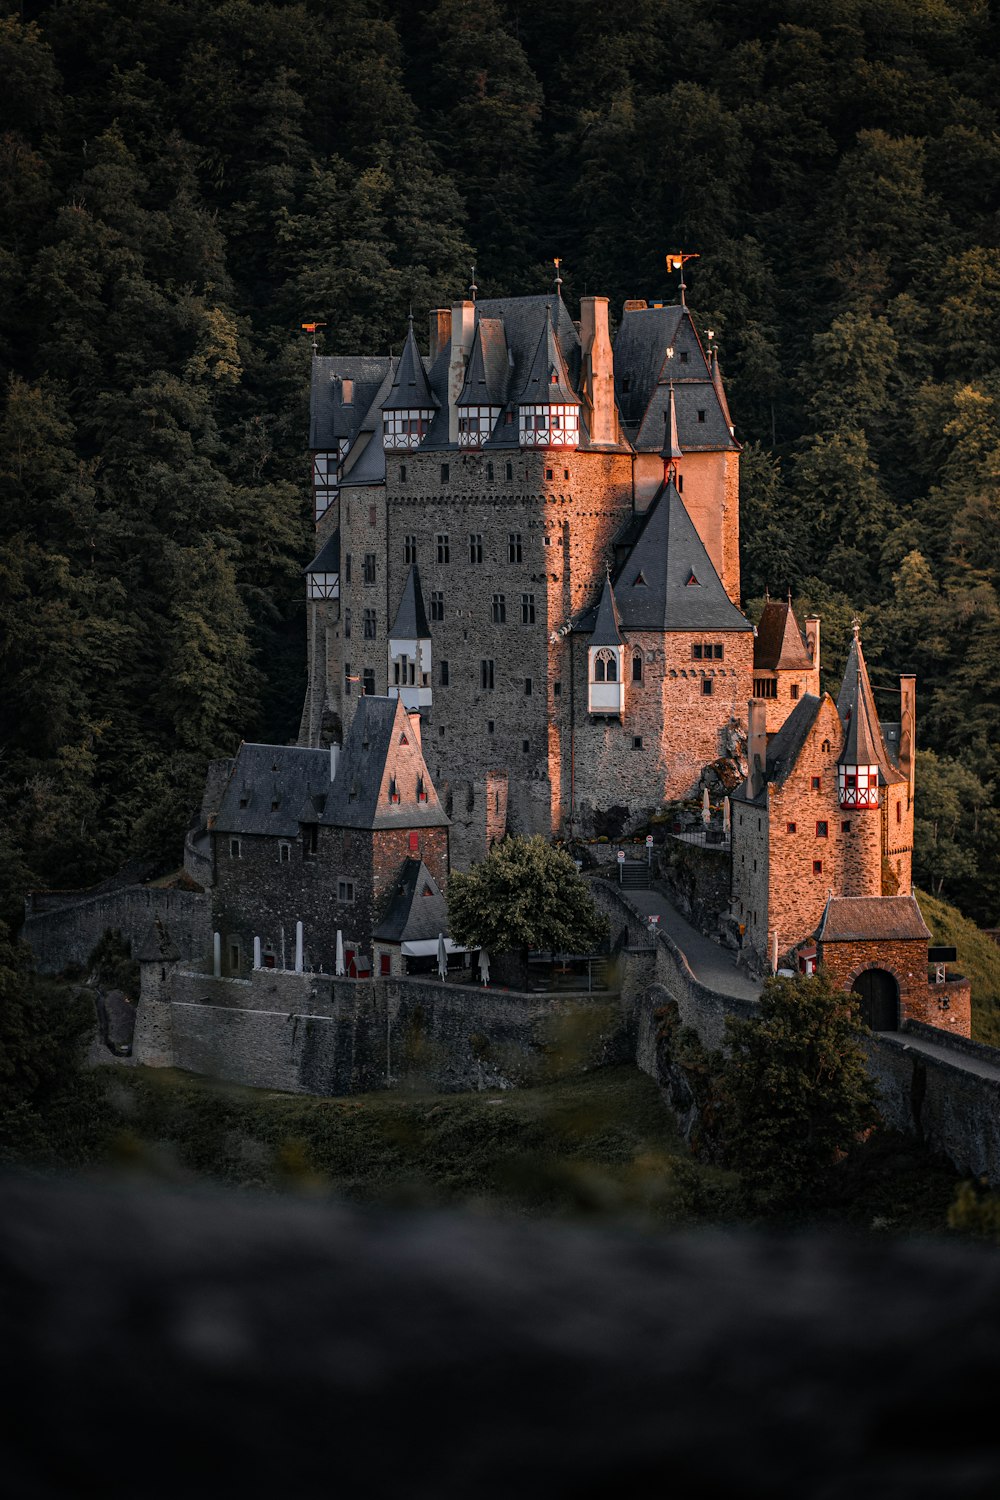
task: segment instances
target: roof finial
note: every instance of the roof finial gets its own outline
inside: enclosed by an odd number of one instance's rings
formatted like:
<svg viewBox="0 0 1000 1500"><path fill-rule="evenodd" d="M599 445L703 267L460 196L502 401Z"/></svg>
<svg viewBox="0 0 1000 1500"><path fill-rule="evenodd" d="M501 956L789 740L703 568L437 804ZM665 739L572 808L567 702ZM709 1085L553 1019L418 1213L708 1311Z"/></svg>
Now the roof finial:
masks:
<svg viewBox="0 0 1000 1500"><path fill-rule="evenodd" d="M770 599L769 588L765 583L764 596L765 603L769 603Z"/></svg>
<svg viewBox="0 0 1000 1500"><path fill-rule="evenodd" d="M474 263L471 267L471 273L472 279L468 289L470 294L471 299L474 303L477 297L478 287L476 283L476 268Z"/></svg>
<svg viewBox="0 0 1000 1500"><path fill-rule="evenodd" d="M852 631L854 640L858 641L860 637L861 619L856 613L852 620Z"/></svg>
<svg viewBox="0 0 1000 1500"><path fill-rule="evenodd" d="M699 253L681 252L668 253L666 261L668 271L679 271L680 275L679 290L680 306L686 306L686 284L684 278L684 266L687 261L694 258L699 258Z"/></svg>
<svg viewBox="0 0 1000 1500"><path fill-rule="evenodd" d="M787 590L787 601L790 609L792 605L792 588L789 582Z"/></svg>
<svg viewBox="0 0 1000 1500"><path fill-rule="evenodd" d="M553 262L555 273L554 283L557 296L561 297L561 287L563 283L563 279L560 274L561 258L554 256Z"/></svg>

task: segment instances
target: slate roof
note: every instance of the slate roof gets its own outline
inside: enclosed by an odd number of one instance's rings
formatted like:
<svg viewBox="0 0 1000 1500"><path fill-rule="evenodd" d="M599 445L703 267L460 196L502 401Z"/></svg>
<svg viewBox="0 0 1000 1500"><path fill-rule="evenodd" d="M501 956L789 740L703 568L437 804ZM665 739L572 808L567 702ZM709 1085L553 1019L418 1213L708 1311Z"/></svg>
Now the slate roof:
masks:
<svg viewBox="0 0 1000 1500"><path fill-rule="evenodd" d="M430 387L423 360L419 352L413 330L412 315L409 320L408 331L390 391L382 403L382 410L395 410L432 409L440 403Z"/></svg>
<svg viewBox="0 0 1000 1500"><path fill-rule="evenodd" d="M424 863L416 859L410 858L405 861L401 876L393 892L385 915L373 933L374 940L395 943L419 941L437 938L440 933L448 934L448 912L446 899Z"/></svg>
<svg viewBox="0 0 1000 1500"><path fill-rule="evenodd" d="M645 514L644 525L633 548L614 579L613 588L622 630L705 631L750 631L753 627L731 602L673 482L662 486ZM582 616L577 629L593 629L588 619Z"/></svg>
<svg viewBox="0 0 1000 1500"><path fill-rule="evenodd" d="M810 669L812 665L806 642L789 602L767 601L757 625L757 634L754 644L754 670L773 670Z"/></svg>
<svg viewBox="0 0 1000 1500"><path fill-rule="evenodd" d="M309 449L319 451L335 450L341 438L353 440L383 381L390 364L390 357L348 356L314 356L311 377ZM342 381L346 378L354 380L353 404L345 405L342 400Z"/></svg>
<svg viewBox="0 0 1000 1500"><path fill-rule="evenodd" d="M613 347L615 392L623 422L636 426L640 423L663 371L666 349L675 343L685 309L678 305L658 308L624 312Z"/></svg>
<svg viewBox="0 0 1000 1500"><path fill-rule="evenodd" d="M500 319L479 317L477 322L467 369L465 384L456 404L460 406L475 405L503 406L507 399L510 365L504 325Z"/></svg>
<svg viewBox="0 0 1000 1500"><path fill-rule="evenodd" d="M668 392L668 402L661 455L666 459L679 460L684 456L679 443L675 395L672 382Z"/></svg>
<svg viewBox="0 0 1000 1500"><path fill-rule="evenodd" d="M358 485L384 482L386 476L385 455L382 439L382 406L391 390L396 368L395 362L389 358L383 379L360 423L352 447L345 457L342 485ZM363 446L359 446L359 440L363 434L371 434Z"/></svg>
<svg viewBox="0 0 1000 1500"><path fill-rule="evenodd" d="M422 755L417 734L400 699L364 695L360 700L343 745L336 779L327 799L321 822L326 825L371 829L449 826ZM428 800L418 801L418 788L421 784ZM390 801L393 784L399 794L399 802Z"/></svg>
<svg viewBox="0 0 1000 1500"><path fill-rule="evenodd" d="M303 571L305 574L316 573L340 573L340 533L339 528L335 528L319 552Z"/></svg>
<svg viewBox="0 0 1000 1500"><path fill-rule="evenodd" d="M621 646L623 642L618 614L610 577L606 577L598 605L594 624L588 645L592 647L605 646Z"/></svg>
<svg viewBox="0 0 1000 1500"><path fill-rule="evenodd" d="M416 564L412 564L407 575L395 619L389 632L390 640L416 640L430 638L430 632L420 585L418 568Z"/></svg>
<svg viewBox="0 0 1000 1500"><path fill-rule="evenodd" d="M843 681L837 701L837 709L845 728L845 741L837 763L844 765L879 765L881 784L896 784L905 779L893 764L883 738L858 630L855 626Z"/></svg>
<svg viewBox="0 0 1000 1500"><path fill-rule="evenodd" d="M731 434L714 386L710 380L697 381L674 378L673 387L680 447L685 451L738 451L739 445ZM669 410L670 385L665 381L655 387L638 429L634 431L633 443L640 451L662 451Z"/></svg>
<svg viewBox="0 0 1000 1500"><path fill-rule="evenodd" d="M913 940L927 943L931 937L915 898L911 896L865 897L832 897L828 899L815 937L825 943L848 941L883 940Z"/></svg>
<svg viewBox="0 0 1000 1500"><path fill-rule="evenodd" d="M579 385L581 358L579 335L561 298L551 293L537 296L482 299L476 303L476 318L502 319L511 362L511 373L507 391L513 398L521 399L518 394L525 386L538 349L548 315L573 392Z"/></svg>
<svg viewBox="0 0 1000 1500"><path fill-rule="evenodd" d="M725 420L732 434L734 427L723 382L720 368L717 348L713 345L710 358L710 366L714 388Z"/></svg>
<svg viewBox="0 0 1000 1500"><path fill-rule="evenodd" d="M213 832L236 835L264 835L293 838L298 834L303 808L307 803L318 811L330 790L330 756L327 750L249 743L240 746L213 825Z"/></svg>
<svg viewBox="0 0 1000 1500"><path fill-rule="evenodd" d="M556 336L551 308L547 303L544 324L540 334L532 361L517 399L519 405L581 404L574 389Z"/></svg>
<svg viewBox="0 0 1000 1500"><path fill-rule="evenodd" d="M765 780L779 785L783 783L794 767L816 719L823 699L815 694L805 694L799 700L780 728L768 741L766 761Z"/></svg>

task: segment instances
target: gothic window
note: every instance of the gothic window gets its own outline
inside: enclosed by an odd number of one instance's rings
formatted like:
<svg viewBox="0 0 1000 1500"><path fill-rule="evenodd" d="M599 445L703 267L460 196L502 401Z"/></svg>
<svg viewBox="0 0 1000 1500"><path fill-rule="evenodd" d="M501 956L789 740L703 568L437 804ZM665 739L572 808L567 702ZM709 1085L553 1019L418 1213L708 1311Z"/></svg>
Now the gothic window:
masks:
<svg viewBox="0 0 1000 1500"><path fill-rule="evenodd" d="M444 596L443 591L432 591L430 598L430 619L433 621L443 621L444 617Z"/></svg>
<svg viewBox="0 0 1000 1500"><path fill-rule="evenodd" d="M641 682L643 677L643 660L640 652L633 653L632 664L632 678L633 682Z"/></svg>
<svg viewBox="0 0 1000 1500"><path fill-rule="evenodd" d="M521 618L522 624L529 625L535 623L535 595L523 593L521 596Z"/></svg>
<svg viewBox="0 0 1000 1500"><path fill-rule="evenodd" d="M822 742L821 749L823 753L829 753L831 747L831 743L829 739L827 739Z"/></svg>
<svg viewBox="0 0 1000 1500"><path fill-rule="evenodd" d="M518 532L509 533L508 542L508 563L520 563L522 560L522 534Z"/></svg>
<svg viewBox="0 0 1000 1500"><path fill-rule="evenodd" d="M475 533L469 535L470 563L474 565L482 564L483 560L483 539L482 534Z"/></svg>
<svg viewBox="0 0 1000 1500"><path fill-rule="evenodd" d="M290 858L290 845L286 842L281 842L279 845L279 862L288 862Z"/></svg>
<svg viewBox="0 0 1000 1500"><path fill-rule="evenodd" d="M447 564L450 560L450 549L449 534L445 533L436 535L437 562L440 564Z"/></svg>
<svg viewBox="0 0 1000 1500"><path fill-rule="evenodd" d="M617 654L609 648L602 648L596 655L594 659L594 682L604 682L615 683L618 679L618 667Z"/></svg>
<svg viewBox="0 0 1000 1500"><path fill-rule="evenodd" d="M494 594L492 601L492 624L504 624L506 620L505 599L505 595L501 594Z"/></svg>
<svg viewBox="0 0 1000 1500"><path fill-rule="evenodd" d="M417 540L415 535L411 534L404 535L404 565L411 565L417 562Z"/></svg>
<svg viewBox="0 0 1000 1500"><path fill-rule="evenodd" d="M376 553L364 553L364 584L367 586L374 586L376 579Z"/></svg>
<svg viewBox="0 0 1000 1500"><path fill-rule="evenodd" d="M377 627L376 626L376 611L372 608L366 608L363 613L363 635L365 639L372 640L376 638Z"/></svg>

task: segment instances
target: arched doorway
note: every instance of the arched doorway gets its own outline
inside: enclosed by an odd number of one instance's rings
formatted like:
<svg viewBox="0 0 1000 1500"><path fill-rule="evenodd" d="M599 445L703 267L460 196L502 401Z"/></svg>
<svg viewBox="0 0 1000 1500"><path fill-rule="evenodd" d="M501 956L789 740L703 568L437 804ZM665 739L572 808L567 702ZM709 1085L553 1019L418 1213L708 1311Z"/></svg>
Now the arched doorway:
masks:
<svg viewBox="0 0 1000 1500"><path fill-rule="evenodd" d="M854 981L853 990L861 999L861 1016L864 1023L875 1031L893 1031L899 1028L899 987L893 975L885 970L875 968L863 971Z"/></svg>

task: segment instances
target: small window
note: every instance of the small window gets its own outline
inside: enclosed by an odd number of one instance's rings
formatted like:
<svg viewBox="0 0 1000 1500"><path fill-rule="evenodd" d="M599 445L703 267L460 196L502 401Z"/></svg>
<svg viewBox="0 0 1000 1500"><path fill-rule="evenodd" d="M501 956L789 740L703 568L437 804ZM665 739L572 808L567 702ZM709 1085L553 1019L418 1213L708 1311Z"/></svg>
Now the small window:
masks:
<svg viewBox="0 0 1000 1500"><path fill-rule="evenodd" d="M545 476L547 481L551 481L553 479L554 475L553 469L547 468L545 471Z"/></svg>
<svg viewBox="0 0 1000 1500"><path fill-rule="evenodd" d="M628 394L630 390L630 377L624 376L621 382L621 390L623 394Z"/></svg>
<svg viewBox="0 0 1000 1500"><path fill-rule="evenodd" d="M694 643L692 646L692 656L694 660L703 660L703 645L700 643Z"/></svg>
<svg viewBox="0 0 1000 1500"><path fill-rule="evenodd" d="M380 955L380 974L382 977L389 976L391 971L391 959L389 954L384 953Z"/></svg>
<svg viewBox="0 0 1000 1500"><path fill-rule="evenodd" d="M443 621L444 617L444 596L443 591L432 591L430 598L430 617L432 621Z"/></svg>
<svg viewBox="0 0 1000 1500"><path fill-rule="evenodd" d="M821 787L821 779L818 775L811 777L811 790L818 791Z"/></svg>
<svg viewBox="0 0 1000 1500"><path fill-rule="evenodd" d="M352 688L351 662L344 662L344 690L345 696L350 696Z"/></svg>
<svg viewBox="0 0 1000 1500"><path fill-rule="evenodd" d="M823 753L829 753L831 749L831 743L829 739L826 739L822 742L821 749Z"/></svg>
<svg viewBox="0 0 1000 1500"><path fill-rule="evenodd" d="M377 523L377 514L376 507L374 504L369 506L369 523L373 528Z"/></svg>
<svg viewBox="0 0 1000 1500"><path fill-rule="evenodd" d="M449 662L446 658L439 662L439 677L441 686L448 686L450 682L450 671Z"/></svg>
<svg viewBox="0 0 1000 1500"><path fill-rule="evenodd" d="M343 378L341 382L341 400L343 405L353 405L353 391L354 383L353 379L347 378Z"/></svg>
<svg viewBox="0 0 1000 1500"><path fill-rule="evenodd" d="M233 859L239 859L241 856L241 844L240 840L235 838L230 840L230 857Z"/></svg>
<svg viewBox="0 0 1000 1500"><path fill-rule="evenodd" d="M363 676L362 687L364 695L369 696L374 696L376 691L375 678L375 673L373 668L367 667L363 669Z"/></svg>
<svg viewBox="0 0 1000 1500"><path fill-rule="evenodd" d="M481 690L492 690L494 687L494 659L481 659Z"/></svg>
<svg viewBox="0 0 1000 1500"><path fill-rule="evenodd" d="M419 834L415 831L410 831L408 837L408 850L410 854L415 854L419 853Z"/></svg>
<svg viewBox="0 0 1000 1500"><path fill-rule="evenodd" d="M795 834L797 830L797 826L796 822L792 821L786 824L786 832L789 834Z"/></svg>
<svg viewBox="0 0 1000 1500"><path fill-rule="evenodd" d="M318 853L318 824L312 823L302 826L303 858L314 858Z"/></svg>
<svg viewBox="0 0 1000 1500"><path fill-rule="evenodd" d="M755 678L753 685L753 695L755 699L777 699L777 683L775 679L769 678Z"/></svg>
<svg viewBox="0 0 1000 1500"><path fill-rule="evenodd" d="M643 748L643 739L642 735L634 735L632 741L633 749L639 750Z"/></svg>
<svg viewBox="0 0 1000 1500"><path fill-rule="evenodd" d="M513 411L509 410L505 412L504 421L506 425L513 425L514 416ZM508 469L511 469L512 465L508 464ZM509 473L507 477L511 477Z"/></svg>
<svg viewBox="0 0 1000 1500"><path fill-rule="evenodd" d="M352 580L352 554L348 552L345 556L345 562L344 571L345 583L350 584Z"/></svg>
<svg viewBox="0 0 1000 1500"><path fill-rule="evenodd" d="M713 678L704 678L701 683L701 691L703 696L711 696L713 692L714 682Z"/></svg>
<svg viewBox="0 0 1000 1500"><path fill-rule="evenodd" d="M511 462L507 462L505 468L505 476L507 481L511 481L513 478L513 465ZM508 412L507 417L508 422L512 420L512 414Z"/></svg>
<svg viewBox="0 0 1000 1500"><path fill-rule="evenodd" d="M553 697L561 697L561 681L556 680L553 684Z"/></svg>
<svg viewBox="0 0 1000 1500"><path fill-rule="evenodd" d="M823 871L823 864L822 860L813 860L813 875L821 875Z"/></svg>
<svg viewBox="0 0 1000 1500"><path fill-rule="evenodd" d="M564 479L568 481L570 477L570 473L568 469L564 469Z"/></svg>
<svg viewBox="0 0 1000 1500"><path fill-rule="evenodd" d="M230 945L229 953L230 971L238 971L240 966L240 948L238 944L234 943Z"/></svg>
<svg viewBox="0 0 1000 1500"><path fill-rule="evenodd" d="M505 595L501 594L494 594L492 597L492 607L491 616L493 624L504 624L506 620Z"/></svg>
<svg viewBox="0 0 1000 1500"><path fill-rule="evenodd" d="M377 620L375 608L366 608L363 613L363 635L366 640L373 640L376 638L377 628Z"/></svg>
<svg viewBox="0 0 1000 1500"><path fill-rule="evenodd" d="M678 492L683 494L684 482L684 475L678 472L676 481Z"/></svg>
<svg viewBox="0 0 1000 1500"><path fill-rule="evenodd" d="M641 682L643 675L643 662L641 653L636 652L633 656L632 661L632 682Z"/></svg>
<svg viewBox="0 0 1000 1500"><path fill-rule="evenodd" d="M712 650L714 659L719 660L724 659L724 643L713 643Z"/></svg>
<svg viewBox="0 0 1000 1500"><path fill-rule="evenodd" d="M450 465L447 463L442 463L440 467L440 478L442 484L449 482L450 476Z"/></svg>
<svg viewBox="0 0 1000 1500"><path fill-rule="evenodd" d="M474 565L482 564L483 560L483 538L481 533L470 534L469 540L470 554L470 563Z"/></svg>
<svg viewBox="0 0 1000 1500"><path fill-rule="evenodd" d="M488 462L486 468L486 477L488 482L492 482L494 479L494 465L492 462Z"/></svg>
<svg viewBox="0 0 1000 1500"><path fill-rule="evenodd" d="M526 625L535 624L535 596L532 594L521 594L521 623Z"/></svg>
<svg viewBox="0 0 1000 1500"><path fill-rule="evenodd" d="M489 735L493 735L495 728L495 720L487 720L487 731Z"/></svg>
<svg viewBox="0 0 1000 1500"><path fill-rule="evenodd" d="M697 413L697 419L698 423L704 423L706 419L706 411L703 409L699 409Z"/></svg>
<svg viewBox="0 0 1000 1500"><path fill-rule="evenodd" d="M687 364L689 361L689 353L685 350L681 350L679 357L681 364Z"/></svg>
<svg viewBox="0 0 1000 1500"><path fill-rule="evenodd" d="M344 639L350 639L352 630L352 612L349 607L344 610Z"/></svg>
<svg viewBox="0 0 1000 1500"><path fill-rule="evenodd" d="M790 697L792 701L798 700L800 691L799 685L792 683L790 689Z"/></svg>
<svg viewBox="0 0 1000 1500"><path fill-rule="evenodd" d="M376 553L365 553L364 558L364 584L367 586L374 586L376 582Z"/></svg>
<svg viewBox="0 0 1000 1500"><path fill-rule="evenodd" d="M524 680L524 690L525 696L531 696L533 691L533 679L527 676Z"/></svg>
<svg viewBox="0 0 1000 1500"><path fill-rule="evenodd" d="M522 534L518 532L509 533L508 542L508 563L520 563L522 560Z"/></svg>
<svg viewBox="0 0 1000 1500"><path fill-rule="evenodd" d="M290 847L288 843L282 842L279 845L279 862L289 862L290 856Z"/></svg>
<svg viewBox="0 0 1000 1500"><path fill-rule="evenodd" d="M355 900L355 891L354 882L346 879L338 879L337 894L338 903L342 905L353 904Z"/></svg>
<svg viewBox="0 0 1000 1500"><path fill-rule="evenodd" d="M450 547L449 534L437 534L436 538L437 560L438 564L447 564L450 560Z"/></svg>
<svg viewBox="0 0 1000 1500"><path fill-rule="evenodd" d="M407 467L404 463L399 466L399 480L401 483L405 483L407 478Z"/></svg>
<svg viewBox="0 0 1000 1500"><path fill-rule="evenodd" d="M239 797L239 805L240 809L246 809L249 805L249 797L245 796Z"/></svg>
<svg viewBox="0 0 1000 1500"><path fill-rule="evenodd" d="M828 838L828 823L825 821L816 821L816 838Z"/></svg>
<svg viewBox="0 0 1000 1500"><path fill-rule="evenodd" d="M851 820L843 820L841 823L841 832L848 835L851 831Z"/></svg>
<svg viewBox="0 0 1000 1500"><path fill-rule="evenodd" d="M404 565L411 565L417 562L417 540L415 535L411 534L404 535Z"/></svg>
<svg viewBox="0 0 1000 1500"><path fill-rule="evenodd" d="M530 742L527 738L522 741L522 752L526 754L530 752Z"/></svg>
<svg viewBox="0 0 1000 1500"><path fill-rule="evenodd" d="M901 803L897 801L896 806L896 820L897 824L901 824L902 818L902 810Z"/></svg>

